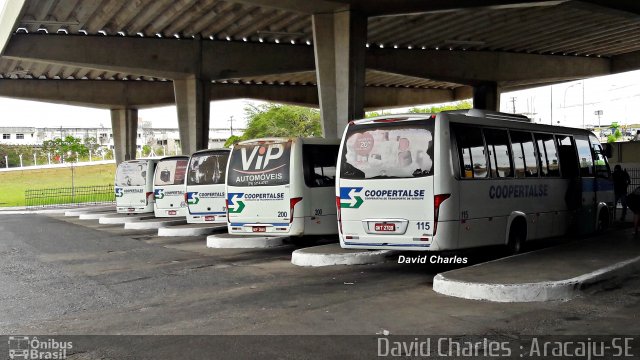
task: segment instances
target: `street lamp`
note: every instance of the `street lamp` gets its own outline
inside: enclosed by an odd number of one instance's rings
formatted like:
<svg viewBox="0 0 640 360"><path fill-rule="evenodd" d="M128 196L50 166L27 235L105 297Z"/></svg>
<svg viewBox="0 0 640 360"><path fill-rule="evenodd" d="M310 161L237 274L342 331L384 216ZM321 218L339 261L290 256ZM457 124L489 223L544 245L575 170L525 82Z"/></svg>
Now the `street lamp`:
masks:
<svg viewBox="0 0 640 360"><path fill-rule="evenodd" d="M603 114L603 110L597 110L593 113L598 117L598 124L599 136L601 139L602 135L601 122L601 117Z"/></svg>
<svg viewBox="0 0 640 360"><path fill-rule="evenodd" d="M566 100L566 96L569 89L573 87L578 85L582 85L582 116L583 130L585 126L584 121L584 79L583 81L579 83L575 83L567 87L564 92L563 101L563 112L565 123L566 121L567 115L566 113L567 109Z"/></svg>

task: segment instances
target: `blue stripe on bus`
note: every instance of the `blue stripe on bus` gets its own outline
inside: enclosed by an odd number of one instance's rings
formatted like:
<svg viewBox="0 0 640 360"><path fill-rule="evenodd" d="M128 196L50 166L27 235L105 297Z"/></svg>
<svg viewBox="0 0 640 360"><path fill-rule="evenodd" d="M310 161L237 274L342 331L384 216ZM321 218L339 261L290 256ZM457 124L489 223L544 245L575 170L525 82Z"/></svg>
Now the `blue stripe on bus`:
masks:
<svg viewBox="0 0 640 360"><path fill-rule="evenodd" d="M257 223L246 222L242 223L230 223L231 226L242 226L249 225L249 224L253 226L263 226L267 225L278 226L288 226L291 224L289 223Z"/></svg>
<svg viewBox="0 0 640 360"><path fill-rule="evenodd" d="M368 246L382 246L401 247L430 247L430 244L389 244L369 243L362 243L344 242L345 245L349 245Z"/></svg>

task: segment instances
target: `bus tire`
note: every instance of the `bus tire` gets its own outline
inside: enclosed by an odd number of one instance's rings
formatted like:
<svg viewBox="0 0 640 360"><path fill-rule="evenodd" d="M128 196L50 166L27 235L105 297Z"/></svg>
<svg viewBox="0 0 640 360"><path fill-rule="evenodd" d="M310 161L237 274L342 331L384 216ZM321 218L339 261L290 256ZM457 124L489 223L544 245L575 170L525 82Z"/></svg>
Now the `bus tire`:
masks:
<svg viewBox="0 0 640 360"><path fill-rule="evenodd" d="M521 253L524 247L526 239L526 222L522 218L518 218L513 221L510 228L509 234L509 238L507 244L508 250L511 255L515 255Z"/></svg>
<svg viewBox="0 0 640 360"><path fill-rule="evenodd" d="M596 230L597 233L601 233L605 231L609 226L609 216L608 212L606 208L602 208L598 214L598 218Z"/></svg>

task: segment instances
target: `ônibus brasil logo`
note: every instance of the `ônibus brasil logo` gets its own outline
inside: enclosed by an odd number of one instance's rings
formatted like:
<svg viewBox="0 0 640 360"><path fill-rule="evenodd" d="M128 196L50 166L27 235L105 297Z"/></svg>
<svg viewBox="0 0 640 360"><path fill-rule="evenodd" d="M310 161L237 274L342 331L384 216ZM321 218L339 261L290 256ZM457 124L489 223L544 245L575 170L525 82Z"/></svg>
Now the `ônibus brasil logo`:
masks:
<svg viewBox="0 0 640 360"><path fill-rule="evenodd" d="M154 198L157 199L163 199L164 197L164 189L155 189L154 192Z"/></svg>
<svg viewBox="0 0 640 360"><path fill-rule="evenodd" d="M200 199L198 194L200 194L197 192L187 192L187 202L189 205L193 205L198 204Z"/></svg>
<svg viewBox="0 0 640 360"><path fill-rule="evenodd" d="M245 193L228 193L227 195L228 205L227 210L228 208L228 212L234 214L241 213L245 206L244 202L239 199L243 198L244 194Z"/></svg>
<svg viewBox="0 0 640 360"><path fill-rule="evenodd" d="M119 187L115 187L115 197L122 197L124 193L123 192L123 188Z"/></svg>
<svg viewBox="0 0 640 360"><path fill-rule="evenodd" d="M363 188L364 187L340 187L340 208L359 208L363 204L364 200L359 195Z"/></svg>

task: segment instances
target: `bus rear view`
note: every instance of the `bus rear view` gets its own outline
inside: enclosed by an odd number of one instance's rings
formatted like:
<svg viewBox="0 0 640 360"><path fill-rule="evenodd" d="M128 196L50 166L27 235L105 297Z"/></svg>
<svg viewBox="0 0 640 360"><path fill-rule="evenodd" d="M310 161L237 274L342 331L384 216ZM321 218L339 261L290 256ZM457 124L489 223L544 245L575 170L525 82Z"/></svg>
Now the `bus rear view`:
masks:
<svg viewBox="0 0 640 360"><path fill-rule="evenodd" d="M292 140L282 139L243 142L235 145L232 151L228 166L227 177L227 193L228 231L232 234L254 233L261 234L285 234L296 231L293 227L293 213L297 199L301 199L302 194L295 194L291 192L290 179L290 171L292 160Z"/></svg>
<svg viewBox="0 0 640 360"><path fill-rule="evenodd" d="M416 115L409 117L367 119L353 122L345 130L339 156L339 176L336 188L336 199L341 247L347 248L378 248L416 250L429 250L434 248L433 238L437 230L438 209L441 202L446 200L446 196L434 196L434 140L435 116Z"/></svg>
<svg viewBox="0 0 640 360"><path fill-rule="evenodd" d="M156 160L150 160L142 159L140 160L132 160L123 162L117 166L115 181L115 195L117 212L130 214L139 213L150 213L154 211L153 182L153 176Z"/></svg>
<svg viewBox="0 0 640 360"><path fill-rule="evenodd" d="M183 217L187 215L187 211L184 193L185 193L185 179L189 156L172 156L163 158L157 163L154 178L154 196L155 200L154 213L155 217Z"/></svg>

